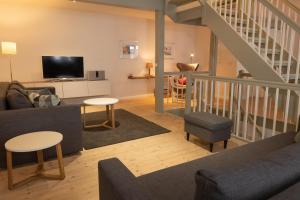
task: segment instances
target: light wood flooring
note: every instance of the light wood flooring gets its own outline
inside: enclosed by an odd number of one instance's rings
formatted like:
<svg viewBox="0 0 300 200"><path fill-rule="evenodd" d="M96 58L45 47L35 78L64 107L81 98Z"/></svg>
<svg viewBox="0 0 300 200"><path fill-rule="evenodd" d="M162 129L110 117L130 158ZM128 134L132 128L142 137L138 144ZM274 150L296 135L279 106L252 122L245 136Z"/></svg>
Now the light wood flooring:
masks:
<svg viewBox="0 0 300 200"><path fill-rule="evenodd" d="M64 158L66 177L64 181L55 181L38 179L12 191L7 190L7 173L4 169L0 171L0 200L47 200L51 199L60 200L95 200L99 198L98 187L98 161L114 157L119 158L130 170L134 175L138 176L149 173L172 166L209 155L208 146L192 136L191 142L186 142L183 127L183 119L177 116L168 113L160 114L154 112L154 97L146 97L134 99L121 101L116 107L125 109L171 130L170 133L160 135L108 146L81 152L80 154ZM34 164L29 166L21 167L14 170L14 178L18 180L29 175L36 169ZM58 169L56 160L46 162L45 168L54 174ZM229 144L229 149L243 144L240 140L232 139ZM223 151L222 147L223 143L219 143L215 145L215 152ZM90 107L87 111L92 112L99 110L98 108ZM174 105L166 104L167 109L174 108Z"/></svg>

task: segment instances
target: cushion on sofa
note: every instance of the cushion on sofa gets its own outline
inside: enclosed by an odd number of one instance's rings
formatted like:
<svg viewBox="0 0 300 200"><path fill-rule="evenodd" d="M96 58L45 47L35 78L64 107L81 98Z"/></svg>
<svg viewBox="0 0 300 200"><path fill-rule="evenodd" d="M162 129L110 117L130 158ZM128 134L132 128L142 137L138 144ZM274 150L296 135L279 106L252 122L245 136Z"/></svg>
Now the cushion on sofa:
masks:
<svg viewBox="0 0 300 200"><path fill-rule="evenodd" d="M230 128L233 125L232 120L212 114L204 112L191 112L193 113L185 114L184 117L185 121L195 125L200 126L206 129L213 131Z"/></svg>
<svg viewBox="0 0 300 200"><path fill-rule="evenodd" d="M27 96L18 90L16 89L10 89L7 91L7 95L6 97L9 109L15 109L32 108L33 106L33 104L32 104Z"/></svg>
<svg viewBox="0 0 300 200"><path fill-rule="evenodd" d="M295 143L283 148L275 151L259 159L253 161L240 163L229 167L224 167L224 168L216 166L209 169L202 170L200 169L196 174L196 188L195 199L198 200L204 199L217 200L245 200L256 199L256 200L269 198L288 187L296 183L300 178L300 143Z"/></svg>

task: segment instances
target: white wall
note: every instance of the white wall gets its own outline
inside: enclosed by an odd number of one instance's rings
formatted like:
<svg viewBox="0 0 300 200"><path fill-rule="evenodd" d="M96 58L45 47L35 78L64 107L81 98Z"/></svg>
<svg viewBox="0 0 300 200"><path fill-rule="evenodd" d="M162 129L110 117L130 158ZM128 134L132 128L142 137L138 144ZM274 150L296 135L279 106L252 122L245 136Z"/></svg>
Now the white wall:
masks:
<svg viewBox="0 0 300 200"><path fill-rule="evenodd" d="M154 88L154 80L128 80L127 76L131 73L135 75L144 75L146 72L145 63L149 61L154 62L154 21L150 19L146 19L134 17L110 14L101 12L88 12L88 11L37 5L24 4L20 5L7 3L0 3L0 41L13 41L17 43L17 55L13 57L13 73L15 79L23 82L38 81L42 80L42 75L41 56L48 55L85 56L85 70L102 69L106 71L107 78L111 80L112 84L112 95L120 97L125 96L132 96L152 93ZM171 22L167 22L166 31L166 41L175 43L176 51L176 59L172 60L166 60L166 71L172 71L176 70L175 65L178 62L189 62L189 56L191 52L196 53L195 61L197 61L197 55L200 50L196 51L198 45L196 42L199 36L199 32L198 28L192 26L178 25ZM140 58L133 60L119 59L120 54L119 47L120 40L131 40L140 42ZM5 81L9 80L9 62L8 57L0 56L0 81Z"/></svg>

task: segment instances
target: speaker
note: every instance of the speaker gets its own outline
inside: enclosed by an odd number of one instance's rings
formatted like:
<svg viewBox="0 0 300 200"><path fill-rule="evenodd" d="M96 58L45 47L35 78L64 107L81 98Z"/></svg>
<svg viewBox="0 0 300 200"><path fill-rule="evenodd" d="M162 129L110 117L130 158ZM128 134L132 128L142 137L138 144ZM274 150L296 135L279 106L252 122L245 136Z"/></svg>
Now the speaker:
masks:
<svg viewBox="0 0 300 200"><path fill-rule="evenodd" d="M88 80L92 81L99 80L105 80L105 71L88 71Z"/></svg>

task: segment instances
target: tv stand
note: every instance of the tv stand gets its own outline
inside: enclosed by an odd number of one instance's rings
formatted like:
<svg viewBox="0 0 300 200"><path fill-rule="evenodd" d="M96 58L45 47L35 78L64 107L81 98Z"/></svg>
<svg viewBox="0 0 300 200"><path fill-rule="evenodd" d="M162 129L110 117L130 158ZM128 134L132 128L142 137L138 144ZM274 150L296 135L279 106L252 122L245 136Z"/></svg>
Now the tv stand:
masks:
<svg viewBox="0 0 300 200"><path fill-rule="evenodd" d="M48 87L46 86L54 87L56 90L57 95L61 98L73 98L82 97L103 96L107 96L111 94L111 85L109 80L87 81L89 80L84 79L62 80L64 81L59 80L59 82L56 78L56 80L49 80L33 82L24 82L23 84L27 87Z"/></svg>

